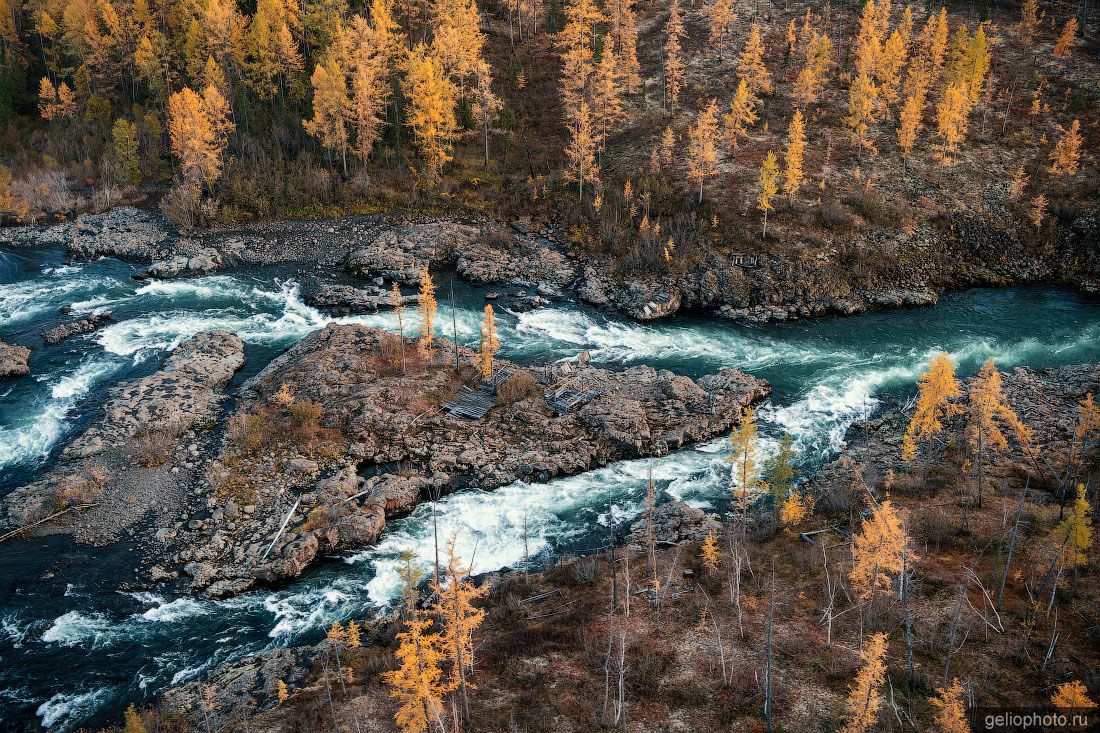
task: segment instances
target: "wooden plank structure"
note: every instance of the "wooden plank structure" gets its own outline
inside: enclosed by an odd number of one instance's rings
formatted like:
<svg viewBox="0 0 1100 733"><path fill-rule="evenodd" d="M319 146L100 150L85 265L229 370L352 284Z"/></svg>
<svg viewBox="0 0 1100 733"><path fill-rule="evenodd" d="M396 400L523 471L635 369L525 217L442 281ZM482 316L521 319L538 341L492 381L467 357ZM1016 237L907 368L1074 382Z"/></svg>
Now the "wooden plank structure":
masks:
<svg viewBox="0 0 1100 733"><path fill-rule="evenodd" d="M562 387L555 391L551 395L547 400L548 407L556 414L565 414L575 409L581 405L598 396L598 393L593 390L581 391L571 387Z"/></svg>
<svg viewBox="0 0 1100 733"><path fill-rule="evenodd" d="M730 262L732 265L744 267L754 268L759 265L759 261L757 255L742 253L734 253L730 255Z"/></svg>
<svg viewBox="0 0 1100 733"><path fill-rule="evenodd" d="M496 390L514 373L509 369L500 369L489 380L485 380L476 390L466 386L462 387L451 401L441 406L452 415L473 420L478 420L485 416L496 403Z"/></svg>

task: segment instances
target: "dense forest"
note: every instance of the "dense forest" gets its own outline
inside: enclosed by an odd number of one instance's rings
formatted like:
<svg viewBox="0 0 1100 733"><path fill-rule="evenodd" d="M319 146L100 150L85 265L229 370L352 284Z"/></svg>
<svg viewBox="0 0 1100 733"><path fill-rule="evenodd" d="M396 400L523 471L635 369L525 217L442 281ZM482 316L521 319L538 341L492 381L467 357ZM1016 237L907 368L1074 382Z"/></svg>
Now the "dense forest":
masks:
<svg viewBox="0 0 1100 733"><path fill-rule="evenodd" d="M1094 70L1080 8L1027 0L1020 6L893 6L888 0L863 6L739 4L728 0L694 3L574 2L375 1L361 7L342 1L162 2L94 0L5 2L0 29L0 122L4 127L1 209L25 221L102 209L172 186L160 205L175 223L187 228L273 217L331 215L411 206L564 215L578 243L649 268L670 268L700 245L771 246L764 237L820 250L864 223L905 229L957 206L984 207L1015 218L1030 237L1077 215L1076 202L1096 193L1083 152L1096 127Z"/></svg>

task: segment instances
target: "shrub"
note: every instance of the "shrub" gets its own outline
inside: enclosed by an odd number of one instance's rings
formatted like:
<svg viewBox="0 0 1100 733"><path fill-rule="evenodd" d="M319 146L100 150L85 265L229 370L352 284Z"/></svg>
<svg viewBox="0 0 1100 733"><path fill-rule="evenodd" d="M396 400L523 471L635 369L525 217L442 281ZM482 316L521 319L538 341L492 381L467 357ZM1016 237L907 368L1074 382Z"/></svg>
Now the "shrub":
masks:
<svg viewBox="0 0 1100 733"><path fill-rule="evenodd" d="M502 405L510 405L525 399L537 396L541 393L540 387L532 374L524 369L514 373L497 388L497 404Z"/></svg>
<svg viewBox="0 0 1100 733"><path fill-rule="evenodd" d="M290 406L289 411L295 440L300 444L310 444L314 442L320 430L320 421L323 411L322 406L318 403L306 400L296 402Z"/></svg>

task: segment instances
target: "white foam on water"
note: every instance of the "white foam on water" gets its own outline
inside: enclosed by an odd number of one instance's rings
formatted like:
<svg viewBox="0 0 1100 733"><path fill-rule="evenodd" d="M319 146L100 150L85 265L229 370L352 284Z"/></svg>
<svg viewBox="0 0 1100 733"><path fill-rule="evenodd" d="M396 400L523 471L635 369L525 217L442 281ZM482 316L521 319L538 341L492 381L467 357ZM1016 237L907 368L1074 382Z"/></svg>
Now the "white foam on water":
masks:
<svg viewBox="0 0 1100 733"><path fill-rule="evenodd" d="M188 597L181 597L170 601L159 596L149 594L153 598L147 598L148 602L154 603L153 607L139 614L134 614L134 618L144 622L163 623L171 623L209 614L212 610L211 606Z"/></svg>
<svg viewBox="0 0 1100 733"><path fill-rule="evenodd" d="M275 623L269 634L270 638L278 639L296 636L310 630L322 630L327 628L333 621L361 604L354 603L358 594L337 588L349 581L338 579L333 585L322 588L310 588L274 593L266 597L263 602L266 610L274 616Z"/></svg>
<svg viewBox="0 0 1100 733"><path fill-rule="evenodd" d="M8 284L0 284L0 327L9 327L13 324L28 320L45 313L55 312L73 299L92 296L97 297L104 291L118 285L117 281L108 277L78 276L67 279L37 279Z"/></svg>
<svg viewBox="0 0 1100 733"><path fill-rule="evenodd" d="M92 358L80 363L72 373L59 378L52 384L49 396L18 424L0 427L0 468L44 458L69 427L69 416L77 402L116 371L119 366L118 361Z"/></svg>
<svg viewBox="0 0 1100 733"><path fill-rule="evenodd" d="M12 614L0 618L0 630L11 642L14 648L22 648L23 644L30 630L30 626L24 626L18 616Z"/></svg>
<svg viewBox="0 0 1100 733"><path fill-rule="evenodd" d="M545 344L547 339L579 349L588 348L594 360L606 362L624 362L670 360L704 360L712 365L731 366L750 371L780 364L808 364L829 359L846 358L849 354L808 349L796 341L777 340L758 330L722 323L694 324L690 325L674 322L647 324L606 319L580 310L552 307L519 314L516 332L534 345Z"/></svg>
<svg viewBox="0 0 1100 733"><path fill-rule="evenodd" d="M57 693L37 708L36 715L42 718L42 724L46 729L63 731L85 719L96 712L113 694L113 688L104 687L85 692L68 694Z"/></svg>
<svg viewBox="0 0 1100 733"><path fill-rule="evenodd" d="M62 646L94 648L109 643L123 631L112 624L104 615L97 613L84 614L74 610L59 616L41 637L41 642L58 644Z"/></svg>
<svg viewBox="0 0 1100 733"><path fill-rule="evenodd" d="M331 323L352 323L398 331L397 314L390 312L342 317L331 317L302 302L298 283L287 280L274 291L251 285L230 276L212 276L195 280L154 282L139 288L134 295L151 301L148 314L109 325L98 333L96 341L108 352L141 360L153 352L172 349L185 339L206 330L224 330L236 334L246 343L261 344L290 343ZM476 335L479 322L471 311L459 310L456 315L460 340L469 339ZM438 313L434 331L438 334L449 335L453 329L449 310L444 306ZM405 335L413 335L420 327L418 316L411 310L402 317ZM156 310L157 301L164 301L169 308ZM178 304L190 305L196 309L179 309ZM215 301L202 311L203 301Z"/></svg>

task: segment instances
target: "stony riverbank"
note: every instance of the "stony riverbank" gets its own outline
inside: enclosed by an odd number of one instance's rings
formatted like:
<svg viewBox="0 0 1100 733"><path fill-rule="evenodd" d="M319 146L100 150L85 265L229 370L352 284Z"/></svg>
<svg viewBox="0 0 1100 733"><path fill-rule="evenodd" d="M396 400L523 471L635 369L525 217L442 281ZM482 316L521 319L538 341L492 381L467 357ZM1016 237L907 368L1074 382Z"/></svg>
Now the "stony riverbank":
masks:
<svg viewBox="0 0 1100 733"><path fill-rule="evenodd" d="M205 275L225 267L298 263L314 267L322 306L334 312L355 312L386 305L372 293L333 289L333 277L349 275L388 288L387 280L414 286L422 268L454 268L464 279L484 284L523 288L521 298L569 296L643 320L665 317L681 310L707 311L724 318L753 323L934 304L941 292L970 287L1057 281L1093 291L1100 287L1100 216L1088 212L1058 228L1055 237L1042 242L991 217L959 213L907 229L865 228L845 248L801 246L779 252L748 253L747 257L703 247L649 276L622 269L610 256L584 252L556 225L496 221L483 217L441 219L424 216L362 216L320 221L283 221L181 237L156 214L125 208L47 227L0 230L0 245L64 244L74 260L110 255L150 264L141 278L167 278Z"/></svg>

